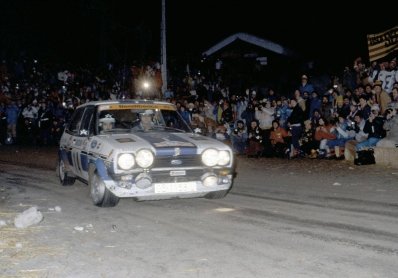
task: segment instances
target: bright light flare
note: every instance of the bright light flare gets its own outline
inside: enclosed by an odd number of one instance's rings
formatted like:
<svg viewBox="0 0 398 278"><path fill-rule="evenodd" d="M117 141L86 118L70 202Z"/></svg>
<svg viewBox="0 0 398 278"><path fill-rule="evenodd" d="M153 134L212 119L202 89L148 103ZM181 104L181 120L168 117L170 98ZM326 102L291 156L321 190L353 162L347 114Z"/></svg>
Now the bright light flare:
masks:
<svg viewBox="0 0 398 278"><path fill-rule="evenodd" d="M147 81L143 81L142 85L143 89L147 90L148 89L150 88L150 83Z"/></svg>

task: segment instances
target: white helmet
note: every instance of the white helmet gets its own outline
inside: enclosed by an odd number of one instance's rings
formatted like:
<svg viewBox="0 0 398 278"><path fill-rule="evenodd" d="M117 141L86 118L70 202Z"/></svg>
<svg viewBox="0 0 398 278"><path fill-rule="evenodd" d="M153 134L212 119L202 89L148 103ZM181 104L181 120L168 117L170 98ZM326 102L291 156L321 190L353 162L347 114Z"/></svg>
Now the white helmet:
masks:
<svg viewBox="0 0 398 278"><path fill-rule="evenodd" d="M111 114L106 114L104 117L99 120L100 123L107 122L115 123L115 120Z"/></svg>
<svg viewBox="0 0 398 278"><path fill-rule="evenodd" d="M149 110L145 110L145 111L140 114L142 115L153 115L154 114L153 110L147 109Z"/></svg>

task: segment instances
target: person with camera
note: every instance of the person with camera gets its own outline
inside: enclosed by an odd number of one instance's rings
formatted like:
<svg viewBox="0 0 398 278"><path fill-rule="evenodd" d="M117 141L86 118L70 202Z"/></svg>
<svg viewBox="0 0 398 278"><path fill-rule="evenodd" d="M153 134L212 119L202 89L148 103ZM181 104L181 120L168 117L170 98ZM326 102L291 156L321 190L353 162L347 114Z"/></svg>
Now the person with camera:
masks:
<svg viewBox="0 0 398 278"><path fill-rule="evenodd" d="M364 128L364 132L368 134L368 135L367 139L361 142L356 145L356 151L360 151L362 150L371 148L375 146L378 142L379 141L386 136L386 132L384 128L384 121L385 121L384 117L380 115L380 109L378 105L373 105L371 111L372 113L370 114L368 119L365 124Z"/></svg>
<svg viewBox="0 0 398 278"><path fill-rule="evenodd" d="M348 140L345 144L344 149L344 155L346 160L354 160L356 149L355 149L357 144L366 140L368 136L368 134L364 132L364 128L366 121L363 117L363 116L360 110L353 116L353 120L351 123L349 120L349 125L348 129L350 134L351 132L354 137L352 140Z"/></svg>
<svg viewBox="0 0 398 278"><path fill-rule="evenodd" d="M242 120L238 120L235 127L232 132L230 136L231 141L233 150L238 154L240 155L245 153L247 146L248 135L246 126Z"/></svg>
<svg viewBox="0 0 398 278"><path fill-rule="evenodd" d="M248 130L248 149L247 153L248 157L254 157L258 158L261 156L264 149L263 142L263 138L262 136L263 132L261 128L260 128L257 120L253 119L250 123L250 126Z"/></svg>

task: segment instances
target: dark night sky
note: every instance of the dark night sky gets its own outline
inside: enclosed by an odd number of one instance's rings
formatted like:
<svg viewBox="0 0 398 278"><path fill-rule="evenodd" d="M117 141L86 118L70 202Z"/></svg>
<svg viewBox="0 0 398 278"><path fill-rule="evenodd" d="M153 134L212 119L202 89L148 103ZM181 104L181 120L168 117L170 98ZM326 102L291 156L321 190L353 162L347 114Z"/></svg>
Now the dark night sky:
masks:
<svg viewBox="0 0 398 278"><path fill-rule="evenodd" d="M280 1L267 8L267 2L247 0L243 1L206 0L198 1L169 1L167 1L167 49L169 56L184 59L190 55L197 55L224 38L238 32L244 32L277 42L300 53L306 57L326 62L333 62L338 66L351 63L356 56L361 55L366 59L366 34L379 32L397 25L396 17L387 14L375 16L371 7L362 4L355 8L347 8L348 3L334 2L332 6L323 1L315 6L301 2L290 4ZM138 56L147 59L160 59L160 41L161 0L150 0L143 3L134 1L76 0L61 1L55 0L1 0L0 19L0 56L14 54L24 47L29 53L61 61L72 61L80 63L91 63L99 60L102 54L120 62L136 60Z"/></svg>

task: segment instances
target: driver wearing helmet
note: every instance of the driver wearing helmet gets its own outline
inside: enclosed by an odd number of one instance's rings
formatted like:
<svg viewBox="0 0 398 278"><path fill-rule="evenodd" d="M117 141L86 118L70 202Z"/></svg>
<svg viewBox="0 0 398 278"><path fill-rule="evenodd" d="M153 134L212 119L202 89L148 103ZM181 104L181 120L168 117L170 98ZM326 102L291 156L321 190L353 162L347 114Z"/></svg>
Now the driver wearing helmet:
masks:
<svg viewBox="0 0 398 278"><path fill-rule="evenodd" d="M154 124L153 121L153 117L154 113L153 110L145 110L144 112L140 113L140 126L142 130L147 131L152 128Z"/></svg>
<svg viewBox="0 0 398 278"><path fill-rule="evenodd" d="M105 116L99 119L99 126L101 131L104 132L112 130L114 128L115 120L111 114L106 114Z"/></svg>

